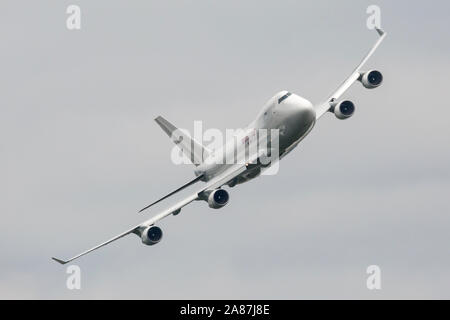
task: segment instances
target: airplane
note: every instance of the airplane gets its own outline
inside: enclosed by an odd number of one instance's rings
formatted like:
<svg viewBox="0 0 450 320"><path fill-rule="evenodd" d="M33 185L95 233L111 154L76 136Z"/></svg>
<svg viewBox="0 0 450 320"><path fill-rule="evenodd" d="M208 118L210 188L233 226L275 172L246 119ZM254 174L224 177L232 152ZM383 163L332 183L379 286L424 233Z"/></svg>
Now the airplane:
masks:
<svg viewBox="0 0 450 320"><path fill-rule="evenodd" d="M161 220L171 215L175 216L179 214L182 208L196 200L206 201L211 208L219 209L225 206L229 200L229 193L222 187L227 186L232 187L251 180L261 175L264 170L274 164L267 161L267 156L276 151L278 161L292 151L311 131L319 119L328 112L333 113L339 120L345 120L353 116L355 112L355 104L349 100L340 100L341 96L358 80L366 89L373 89L379 87L383 81L383 74L376 70L362 71L363 67L385 38L386 34L382 29L375 28L378 34L377 41L358 65L339 87L324 101L315 105L306 99L287 91L279 92L266 103L254 121L244 130L245 138L238 143L247 144L251 138L253 143L257 143L261 140L258 134L250 134L260 129L270 130L274 129L279 130L278 141L278 146L275 151L270 145L273 139L265 137L269 141L267 148L250 154L246 154L245 161L237 161L231 164L214 161L220 155L238 154L236 145L227 142L219 152L209 149L194 139L187 133L178 129L164 118L160 116L155 119L157 123L196 167L194 171L196 178L160 199L140 210L141 212L166 199L180 191L201 181L205 183L200 189L163 211L140 224L102 243L67 260L52 257L53 260L61 264L66 264L127 235L134 234L141 238L143 244L151 246L160 242L164 233L156 224Z"/></svg>

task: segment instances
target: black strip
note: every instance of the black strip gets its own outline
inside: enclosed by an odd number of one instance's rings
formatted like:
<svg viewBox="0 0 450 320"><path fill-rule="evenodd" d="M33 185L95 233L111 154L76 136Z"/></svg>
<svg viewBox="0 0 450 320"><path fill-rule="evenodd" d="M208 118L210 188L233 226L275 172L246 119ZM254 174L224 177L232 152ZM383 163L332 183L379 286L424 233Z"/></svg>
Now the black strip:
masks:
<svg viewBox="0 0 450 320"><path fill-rule="evenodd" d="M118 311L139 310L151 310L152 318L183 319L209 319L244 320L249 319L253 320L302 319L301 315L306 315L310 312L316 318L322 318L326 316L330 319L340 318L351 319L385 319L388 313L391 317L404 319L410 316L424 315L422 318L438 318L448 310L449 301L330 301L272 300L143 300L147 297L143 295L139 301L123 300L107 301L103 300L85 301L0 301L0 306L5 313L9 309L12 314L19 314L23 317L41 315L49 319L55 318L60 319L62 314L49 312L59 305L62 310L79 310L72 313L73 317L78 316L87 306L91 317L104 317L106 311L117 314ZM66 297L74 299L84 297L77 292L78 296L69 293L61 294L59 298ZM380 297L370 292L366 298L370 299L376 299ZM205 308L214 308L211 314L205 314ZM46 292L40 292L44 297Z"/></svg>

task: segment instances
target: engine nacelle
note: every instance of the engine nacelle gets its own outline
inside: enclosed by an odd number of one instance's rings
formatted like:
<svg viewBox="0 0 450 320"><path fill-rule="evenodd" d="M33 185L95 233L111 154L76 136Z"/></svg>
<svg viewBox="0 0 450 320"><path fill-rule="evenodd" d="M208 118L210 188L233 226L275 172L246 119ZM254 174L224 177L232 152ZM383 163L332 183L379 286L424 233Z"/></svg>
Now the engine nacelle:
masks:
<svg viewBox="0 0 450 320"><path fill-rule="evenodd" d="M162 230L159 227L155 226L152 226L148 227L142 232L141 237L142 243L143 243L147 245L154 245L160 242L162 238L163 234Z"/></svg>
<svg viewBox="0 0 450 320"><path fill-rule="evenodd" d="M229 195L227 191L222 189L216 189L209 194L207 200L208 203L210 208L218 209L223 207L227 204L229 199Z"/></svg>
<svg viewBox="0 0 450 320"><path fill-rule="evenodd" d="M355 106L354 103L348 100L345 100L338 103L334 106L334 113L337 118L343 120L350 118L354 114L355 110Z"/></svg>
<svg viewBox="0 0 450 320"><path fill-rule="evenodd" d="M382 84L383 80L383 76L382 73L376 70L372 70L365 73L360 77L360 81L366 89L373 89L378 87Z"/></svg>

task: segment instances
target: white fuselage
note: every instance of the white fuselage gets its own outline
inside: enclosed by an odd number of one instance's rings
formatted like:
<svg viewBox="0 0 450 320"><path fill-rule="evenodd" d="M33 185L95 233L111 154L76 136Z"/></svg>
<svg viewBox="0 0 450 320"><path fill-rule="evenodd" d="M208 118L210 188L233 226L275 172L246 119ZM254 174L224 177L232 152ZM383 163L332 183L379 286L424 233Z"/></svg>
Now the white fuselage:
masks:
<svg viewBox="0 0 450 320"><path fill-rule="evenodd" d="M217 161L227 159L235 159L235 161L243 161L243 159L250 159L257 165L252 165L251 169L246 171L238 177L234 179L230 186L245 182L256 177L260 174L262 165L257 161L261 155L261 148L258 148L258 154L250 154L247 147L247 154L243 154L242 150L245 150L244 145L261 145L261 135L257 134L262 130L268 132L273 129L278 130L279 136L277 152L278 151L277 157L281 158L294 149L303 138L307 136L314 126L316 119L316 115L315 110L311 102L299 96L282 90L268 101L256 118L251 124L244 129L242 133L233 140L227 142L221 149L214 152L208 156L204 163L198 166L195 171L197 176L203 174L205 182L216 176L235 164L228 161Z"/></svg>

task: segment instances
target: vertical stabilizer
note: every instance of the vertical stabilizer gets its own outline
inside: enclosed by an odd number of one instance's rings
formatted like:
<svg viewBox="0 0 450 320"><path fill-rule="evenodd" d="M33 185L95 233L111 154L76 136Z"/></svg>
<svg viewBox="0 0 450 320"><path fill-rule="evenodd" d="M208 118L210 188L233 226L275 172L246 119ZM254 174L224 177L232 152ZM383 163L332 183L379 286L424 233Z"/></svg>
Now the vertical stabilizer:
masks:
<svg viewBox="0 0 450 320"><path fill-rule="evenodd" d="M209 152L203 145L192 138L188 133L181 130L176 127L168 121L159 115L155 120L158 124L166 133L172 140L182 151L187 158L196 166L200 165L205 159L208 156Z"/></svg>

